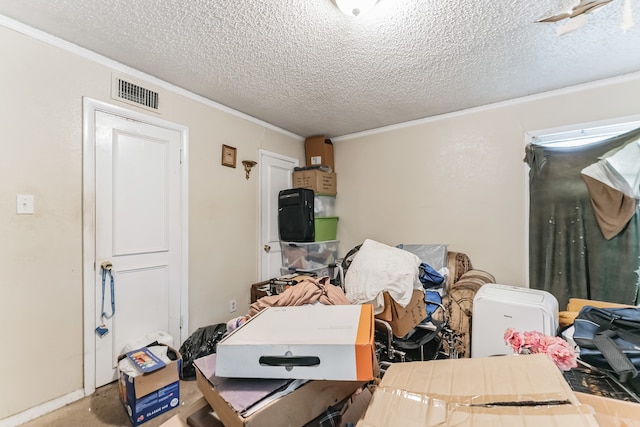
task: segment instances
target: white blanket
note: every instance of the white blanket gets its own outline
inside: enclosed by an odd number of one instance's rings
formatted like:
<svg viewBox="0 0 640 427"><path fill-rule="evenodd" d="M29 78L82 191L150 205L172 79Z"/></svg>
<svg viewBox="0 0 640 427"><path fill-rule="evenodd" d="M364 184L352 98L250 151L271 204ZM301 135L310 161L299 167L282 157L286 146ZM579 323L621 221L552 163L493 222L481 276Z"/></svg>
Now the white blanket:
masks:
<svg viewBox="0 0 640 427"><path fill-rule="evenodd" d="M407 251L386 245L367 238L357 253L347 271L345 279L345 287L347 299L353 304L361 304L368 303L373 304L375 314L382 312L384 308L383 295L385 291L399 304L405 308L409 303L414 289L422 289L422 285L419 279L419 266L421 262L419 257Z"/></svg>

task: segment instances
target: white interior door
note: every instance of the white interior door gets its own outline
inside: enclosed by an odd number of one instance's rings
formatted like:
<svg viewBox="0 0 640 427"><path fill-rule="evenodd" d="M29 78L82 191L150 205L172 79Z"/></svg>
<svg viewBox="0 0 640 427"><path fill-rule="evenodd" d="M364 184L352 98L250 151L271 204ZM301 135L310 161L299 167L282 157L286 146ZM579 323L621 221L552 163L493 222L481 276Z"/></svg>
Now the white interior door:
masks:
<svg viewBox="0 0 640 427"><path fill-rule="evenodd" d="M95 314L96 328L102 324L110 331L102 336L96 333L95 344L95 387L107 384L117 378L117 358L126 343L143 338L158 331L169 333L173 337L175 346L180 342L181 304L182 257L181 192L181 133L176 130L137 121L96 110L95 121L95 231ZM102 317L103 308L108 317L111 313L111 290L108 276L103 290L100 265L104 260L113 264L115 312L111 318Z"/></svg>
<svg viewBox="0 0 640 427"><path fill-rule="evenodd" d="M291 188L293 170L298 164L298 160L262 150L260 150L260 194L261 200L260 207L261 229L261 252L260 260L261 270L260 281L267 280L280 275L280 268L282 264L278 227L278 194L280 190Z"/></svg>

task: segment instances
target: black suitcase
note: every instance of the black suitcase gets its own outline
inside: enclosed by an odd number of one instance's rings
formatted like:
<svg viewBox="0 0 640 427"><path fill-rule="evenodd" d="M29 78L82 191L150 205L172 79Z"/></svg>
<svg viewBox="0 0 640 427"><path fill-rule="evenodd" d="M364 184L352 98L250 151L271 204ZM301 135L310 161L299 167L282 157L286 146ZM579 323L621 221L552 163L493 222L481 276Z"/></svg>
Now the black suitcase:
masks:
<svg viewBox="0 0 640 427"><path fill-rule="evenodd" d="M314 190L299 188L281 190L278 195L278 224L280 240L290 242L313 242L315 238L314 209Z"/></svg>

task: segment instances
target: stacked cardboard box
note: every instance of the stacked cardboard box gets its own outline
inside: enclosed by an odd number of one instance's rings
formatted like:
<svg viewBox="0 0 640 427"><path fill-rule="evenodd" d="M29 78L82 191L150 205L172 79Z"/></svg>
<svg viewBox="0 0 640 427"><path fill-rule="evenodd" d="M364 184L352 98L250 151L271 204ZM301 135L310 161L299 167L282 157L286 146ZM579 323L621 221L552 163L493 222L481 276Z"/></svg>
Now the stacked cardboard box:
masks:
<svg viewBox="0 0 640 427"><path fill-rule="evenodd" d="M336 196L337 192L337 179L335 171L333 145L330 140L322 136L315 136L305 139L305 147L306 165L308 169L293 172L293 188L305 188L312 189L316 194L321 195Z"/></svg>
<svg viewBox="0 0 640 427"><path fill-rule="evenodd" d="M305 139L306 167L311 169L300 170L293 172L293 187L312 189L315 195L315 219L316 241L336 240L338 218L335 214L335 203L337 192L337 181L334 163L333 144L323 136L315 136Z"/></svg>
<svg viewBox="0 0 640 427"><path fill-rule="evenodd" d="M333 171L335 171L333 145L330 139L326 139L324 135L319 135L315 136L309 137L305 139L305 148L306 166L323 166L328 167Z"/></svg>

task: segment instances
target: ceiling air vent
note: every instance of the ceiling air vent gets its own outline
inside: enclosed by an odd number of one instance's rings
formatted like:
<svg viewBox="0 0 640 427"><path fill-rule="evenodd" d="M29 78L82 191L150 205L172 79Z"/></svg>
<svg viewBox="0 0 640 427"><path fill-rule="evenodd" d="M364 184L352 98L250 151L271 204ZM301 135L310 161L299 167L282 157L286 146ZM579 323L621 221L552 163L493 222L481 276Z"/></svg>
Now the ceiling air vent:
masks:
<svg viewBox="0 0 640 427"><path fill-rule="evenodd" d="M112 98L134 105L153 111L158 112L159 110L159 93L122 78L114 75L112 82Z"/></svg>

